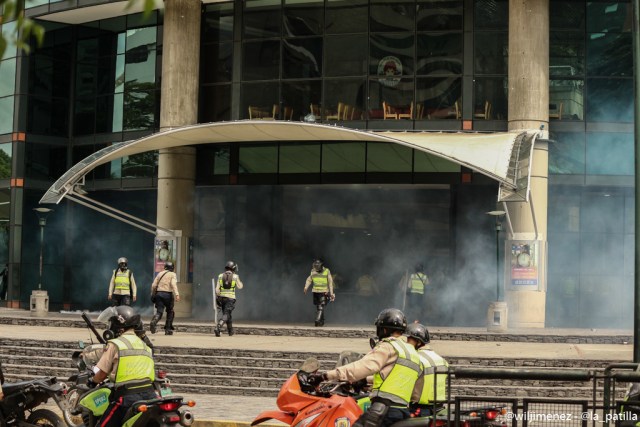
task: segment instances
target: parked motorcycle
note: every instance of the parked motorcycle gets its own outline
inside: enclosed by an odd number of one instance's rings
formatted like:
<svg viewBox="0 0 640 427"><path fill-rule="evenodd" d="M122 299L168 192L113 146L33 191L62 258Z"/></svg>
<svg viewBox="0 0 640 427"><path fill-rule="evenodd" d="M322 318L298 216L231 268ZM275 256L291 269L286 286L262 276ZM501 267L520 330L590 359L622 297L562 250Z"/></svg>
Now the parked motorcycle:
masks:
<svg viewBox="0 0 640 427"><path fill-rule="evenodd" d="M64 384L59 383L55 377L47 377L39 379L2 384L4 398L0 403L0 425L26 427L40 425L55 427L64 427L63 420L54 412L45 408L36 409L41 405L53 399L62 411L67 406L63 394L65 389ZM0 363L0 374L3 368Z"/></svg>

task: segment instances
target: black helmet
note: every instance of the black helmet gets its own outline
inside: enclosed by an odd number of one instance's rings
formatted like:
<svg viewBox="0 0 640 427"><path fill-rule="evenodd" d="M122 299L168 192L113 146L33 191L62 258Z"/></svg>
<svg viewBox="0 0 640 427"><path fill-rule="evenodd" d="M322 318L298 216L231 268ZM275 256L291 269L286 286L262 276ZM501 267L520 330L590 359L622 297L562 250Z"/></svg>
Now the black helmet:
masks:
<svg viewBox="0 0 640 427"><path fill-rule="evenodd" d="M376 332L378 338L382 339L390 336L393 330L404 332L407 326L407 322L406 317L401 310L393 308L389 308L381 311L375 320Z"/></svg>
<svg viewBox="0 0 640 427"><path fill-rule="evenodd" d="M128 263L128 262L127 258L123 257L120 257L117 262L119 267L127 267Z"/></svg>
<svg viewBox="0 0 640 427"><path fill-rule="evenodd" d="M165 261L164 268L166 270L174 272L174 266L173 262L169 261L167 261L166 263Z"/></svg>
<svg viewBox="0 0 640 427"><path fill-rule="evenodd" d="M415 271L418 272L424 272L424 265L421 263L417 263L415 266Z"/></svg>
<svg viewBox="0 0 640 427"><path fill-rule="evenodd" d="M107 339L111 339L111 337L119 337L125 330L139 328L141 325L141 318L139 314L137 314L133 308L129 306L118 306L116 307L110 307L106 309L99 315L98 320L109 324L109 330L102 335Z"/></svg>
<svg viewBox="0 0 640 427"><path fill-rule="evenodd" d="M227 262L225 266L225 270L237 271L237 264L231 260Z"/></svg>
<svg viewBox="0 0 640 427"><path fill-rule="evenodd" d="M318 272L321 272L323 268L324 264L324 261L320 258L315 258L312 265L312 268Z"/></svg>
<svg viewBox="0 0 640 427"><path fill-rule="evenodd" d="M413 338L418 341L421 345L425 345L430 342L430 338L429 333L426 327L419 323L410 323L407 327L405 332L407 336Z"/></svg>

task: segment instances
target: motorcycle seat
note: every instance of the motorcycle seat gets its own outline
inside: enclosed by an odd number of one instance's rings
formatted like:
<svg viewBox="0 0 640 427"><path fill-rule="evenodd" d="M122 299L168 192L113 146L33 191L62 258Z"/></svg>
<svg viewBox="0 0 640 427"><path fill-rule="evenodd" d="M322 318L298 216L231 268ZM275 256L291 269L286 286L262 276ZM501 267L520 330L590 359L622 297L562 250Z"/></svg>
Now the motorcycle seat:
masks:
<svg viewBox="0 0 640 427"><path fill-rule="evenodd" d="M30 386L39 386L50 389L51 385L58 383L56 377L49 377L47 378L43 378L32 380L22 381L10 383L5 382L2 386L5 395L10 395L14 393L22 390Z"/></svg>

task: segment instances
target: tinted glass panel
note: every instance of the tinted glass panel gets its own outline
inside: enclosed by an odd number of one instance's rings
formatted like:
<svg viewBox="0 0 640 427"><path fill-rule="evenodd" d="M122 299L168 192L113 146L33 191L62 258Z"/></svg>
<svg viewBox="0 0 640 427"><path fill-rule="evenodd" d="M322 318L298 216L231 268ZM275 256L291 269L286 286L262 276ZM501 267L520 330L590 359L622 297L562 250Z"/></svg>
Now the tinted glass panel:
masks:
<svg viewBox="0 0 640 427"><path fill-rule="evenodd" d="M320 152L321 148L320 144L296 143L289 143L280 145L279 173L320 173Z"/></svg>
<svg viewBox="0 0 640 427"><path fill-rule="evenodd" d="M245 38L261 38L279 36L281 23L281 11L280 0L248 0L244 2L245 8L243 17L244 21L244 26L243 33Z"/></svg>
<svg viewBox="0 0 640 427"><path fill-rule="evenodd" d="M587 79L587 120L592 121L625 122L633 122L633 83L632 79L613 79L609 78L597 79Z"/></svg>
<svg viewBox="0 0 640 427"><path fill-rule="evenodd" d="M474 101L474 118L484 120L494 119L501 120L506 119L507 115L507 85L506 78L478 78L475 80ZM489 103L487 110L487 102Z"/></svg>
<svg viewBox="0 0 640 427"><path fill-rule="evenodd" d="M631 32L632 12L631 3L627 2L587 2L587 32Z"/></svg>
<svg viewBox="0 0 640 427"><path fill-rule="evenodd" d="M383 119L382 111L383 105L383 101L387 103L393 112L404 112L409 110L410 105L413 100L414 84L414 79L405 78L400 80L392 80L388 79L380 80L369 80L369 119Z"/></svg>
<svg viewBox="0 0 640 427"><path fill-rule="evenodd" d="M474 0L474 25L476 29L508 29L508 0Z"/></svg>
<svg viewBox="0 0 640 427"><path fill-rule="evenodd" d="M201 77L202 83L210 83L227 82L231 81L233 68L232 56L233 48L233 43L217 43L202 46L201 59Z"/></svg>
<svg viewBox="0 0 640 427"><path fill-rule="evenodd" d="M370 66L369 71L370 75L387 76L393 76L412 75L414 72L414 60L415 38L413 33L405 33L401 34L383 34L371 35L370 41L371 45L370 50Z"/></svg>
<svg viewBox="0 0 640 427"><path fill-rule="evenodd" d="M557 133L552 136L552 140L549 145L549 174L585 174L585 134L581 133Z"/></svg>
<svg viewBox="0 0 640 427"><path fill-rule="evenodd" d="M590 34L587 43L587 74L592 75L631 76L633 68L633 55L631 33L615 33L609 34L597 33L595 34Z"/></svg>
<svg viewBox="0 0 640 427"><path fill-rule="evenodd" d="M67 99L61 99L47 98L32 96L29 100L27 107L28 111L27 124L27 128L30 133L58 136L68 136L68 125L69 103Z"/></svg>
<svg viewBox="0 0 640 427"><path fill-rule="evenodd" d="M141 153L129 156L122 157L122 178L131 178L154 177L157 163L157 151L151 151L149 152Z"/></svg>
<svg viewBox="0 0 640 427"><path fill-rule="evenodd" d="M214 175L228 175L230 171L230 151L228 146L216 146L214 149Z"/></svg>
<svg viewBox="0 0 640 427"><path fill-rule="evenodd" d="M205 86L201 87L201 92L200 101L201 107L199 110L199 123L205 123L228 120L231 120L231 85L216 85L214 86Z"/></svg>
<svg viewBox="0 0 640 427"><path fill-rule="evenodd" d="M370 31L374 32L393 31L413 31L415 28L415 15L416 7L413 2L407 2L375 1L371 3L370 16Z"/></svg>
<svg viewBox="0 0 640 427"><path fill-rule="evenodd" d="M113 119L112 115L114 110L113 102L114 100L113 96L104 96L96 98L96 133L102 133L111 132L113 127Z"/></svg>
<svg viewBox="0 0 640 427"><path fill-rule="evenodd" d="M47 180L56 179L62 175L66 170L66 148L64 147L35 143L31 142L26 145L26 153L25 174L26 178L43 179Z"/></svg>
<svg viewBox="0 0 640 427"><path fill-rule="evenodd" d="M6 144L0 144L0 179L7 179L11 178L12 164L12 146L11 142ZM1 201L10 201L3 197Z"/></svg>
<svg viewBox="0 0 640 427"><path fill-rule="evenodd" d="M323 18L324 14L323 5L324 1L320 0L285 0L284 25L284 36L299 36L316 35L321 34L324 26Z"/></svg>
<svg viewBox="0 0 640 427"><path fill-rule="evenodd" d="M508 34L503 32L497 32L495 33L476 33L474 43L474 69L476 74L506 74L508 61Z"/></svg>
<svg viewBox="0 0 640 427"><path fill-rule="evenodd" d="M94 132L95 112L95 99L75 99L74 134L81 135L89 134Z"/></svg>
<svg viewBox="0 0 640 427"><path fill-rule="evenodd" d="M368 37L364 34L360 35L327 36L325 39L325 76L344 76L365 75L367 72L368 54L367 56L368 44Z"/></svg>
<svg viewBox="0 0 640 427"><path fill-rule="evenodd" d="M274 119L277 115L279 104L279 92L277 83L255 83L251 84L242 84L242 107L240 116L243 118L253 118L251 119L269 118Z"/></svg>
<svg viewBox="0 0 640 427"><path fill-rule="evenodd" d="M14 101L14 97L6 97L0 98L0 134L12 133L13 129L13 123Z"/></svg>
<svg viewBox="0 0 640 427"><path fill-rule="evenodd" d="M584 33L574 32L550 32L550 56L549 60L550 68L550 76L579 76L584 75L585 51Z"/></svg>
<svg viewBox="0 0 640 427"><path fill-rule="evenodd" d="M233 40L233 3L221 3L219 4L209 4L205 6L205 11L202 18L203 43L215 41Z"/></svg>
<svg viewBox="0 0 640 427"><path fill-rule="evenodd" d="M634 146L632 134L618 133L588 133L586 147L586 173L597 175L633 175L634 167Z"/></svg>
<svg viewBox="0 0 640 427"><path fill-rule="evenodd" d="M6 96L14 94L15 86L15 82L16 62L15 58L0 61L0 96ZM48 85L49 81L46 77L46 73L43 77L43 84ZM44 68L49 68L47 67L41 67Z"/></svg>
<svg viewBox="0 0 640 427"><path fill-rule="evenodd" d="M364 97L365 91L365 79L332 79L330 80L325 80L325 108L323 113L325 118L329 117L336 120L360 120L364 119L365 103ZM341 115L338 114L339 104L342 104L341 111Z"/></svg>
<svg viewBox="0 0 640 427"><path fill-rule="evenodd" d="M282 96L283 104L279 113L279 118L286 120L301 121L310 111L310 105L319 103L321 92L321 81L293 81L282 84Z"/></svg>
<svg viewBox="0 0 640 427"><path fill-rule="evenodd" d="M457 33L453 34L447 33L441 34L418 34L417 39L417 66L416 74L462 74L462 33Z"/></svg>
<svg viewBox="0 0 640 427"><path fill-rule="evenodd" d="M549 93L550 103L550 111L553 110L560 115L562 120L583 120L584 114L584 81L580 79L569 80L567 79L550 79Z"/></svg>
<svg viewBox="0 0 640 427"><path fill-rule="evenodd" d="M243 80L258 80L277 79L279 75L280 49L280 42L277 40L266 40L268 41L250 42L243 44Z"/></svg>
<svg viewBox="0 0 640 427"><path fill-rule="evenodd" d="M414 172L459 172L461 167L457 164L421 151L414 150Z"/></svg>
<svg viewBox="0 0 640 427"><path fill-rule="evenodd" d="M461 100L462 92L462 82L461 78L455 77L443 77L439 78L421 78L416 80L416 101L423 106L423 112L422 117L417 117L424 119L460 119L462 104Z"/></svg>
<svg viewBox="0 0 640 427"><path fill-rule="evenodd" d="M419 0L417 6L417 31L424 31L462 30L462 16L463 6L462 1L454 0L426 0L428 1Z"/></svg>
<svg viewBox="0 0 640 427"><path fill-rule="evenodd" d="M123 124L123 130L130 130L149 129L154 127L155 117L155 91L133 91L124 93Z"/></svg>
<svg viewBox="0 0 640 427"><path fill-rule="evenodd" d="M112 125L112 132L119 132L123 130L123 117L124 97L124 93L119 93L114 95L114 103Z"/></svg>
<svg viewBox="0 0 640 427"><path fill-rule="evenodd" d="M347 172L365 172L365 143L359 143L343 142L341 143L324 143L322 147L322 172L330 173Z"/></svg>
<svg viewBox="0 0 640 427"><path fill-rule="evenodd" d="M328 0L326 8L326 25L325 32L329 34L366 32L368 25L368 0Z"/></svg>
<svg viewBox="0 0 640 427"><path fill-rule="evenodd" d="M397 144L387 143L367 143L367 172L412 172L412 149Z"/></svg>
<svg viewBox="0 0 640 427"><path fill-rule="evenodd" d="M258 173L277 173L278 151L278 147L271 145L264 145L260 146L243 146L239 147L239 174Z"/></svg>
<svg viewBox="0 0 640 427"><path fill-rule="evenodd" d="M285 39L283 42L283 78L307 78L320 77L322 72L322 38L299 38L294 39Z"/></svg>
<svg viewBox="0 0 640 427"><path fill-rule="evenodd" d="M7 23L0 26L0 30L5 38L5 40L10 40L15 33L16 25L16 21L12 21ZM17 48L15 44L7 44L5 49L3 58L5 59L15 57L17 52Z"/></svg>
<svg viewBox="0 0 640 427"><path fill-rule="evenodd" d="M585 2L581 2L560 0L551 0L550 3L550 14L549 12L550 26L551 30L562 30L566 29L579 30L583 30L585 27Z"/></svg>

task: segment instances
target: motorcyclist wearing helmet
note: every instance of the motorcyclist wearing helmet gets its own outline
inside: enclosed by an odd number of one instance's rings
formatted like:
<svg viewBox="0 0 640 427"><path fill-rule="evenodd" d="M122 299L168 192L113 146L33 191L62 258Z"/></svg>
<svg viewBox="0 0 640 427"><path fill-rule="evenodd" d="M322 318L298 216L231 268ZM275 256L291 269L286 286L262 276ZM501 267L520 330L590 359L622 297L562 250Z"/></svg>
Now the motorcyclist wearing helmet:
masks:
<svg viewBox="0 0 640 427"><path fill-rule="evenodd" d="M177 276L174 270L174 263L168 260L164 265L164 271L158 274L155 278L151 286L151 301L155 304L156 311L150 323L150 331L155 335L157 323L161 320L166 307L167 312L167 316L164 327L165 331L165 335L172 335L174 330L173 321L175 317L174 304L180 301L180 297L177 285Z"/></svg>
<svg viewBox="0 0 640 427"><path fill-rule="evenodd" d="M312 288L313 298L313 303L316 307L315 327L319 327L323 326L325 321L324 312L325 307L329 301L334 301L335 299L333 278L329 269L324 266L324 261L320 258L315 258L312 264L312 269L304 285L304 293L306 294L309 288Z"/></svg>
<svg viewBox="0 0 640 427"><path fill-rule="evenodd" d="M128 267L128 260L124 257L120 257L117 262L119 267L113 271L109 286L108 299L113 301L114 306L118 306L122 305L131 306L131 298L135 302L137 298L137 289L134 277L132 272Z"/></svg>
<svg viewBox="0 0 640 427"><path fill-rule="evenodd" d="M422 317L425 303L425 296L427 287L430 283L428 276L424 271L424 265L421 263L417 263L414 268L414 272L408 276L406 283L407 303L407 315L416 322Z"/></svg>
<svg viewBox="0 0 640 427"><path fill-rule="evenodd" d="M416 388L416 383L423 370L417 351L403 339L402 334L407 326L406 317L400 309L389 308L380 312L375 322L378 341L374 343L372 350L360 359L330 371L311 374L308 379L312 384L317 384L324 380L334 380L356 382L373 375L373 386L371 394L371 407L355 422L354 427L387 427L395 422L406 418L410 415L408 407L410 401L419 399L421 389Z"/></svg>
<svg viewBox="0 0 640 427"><path fill-rule="evenodd" d="M110 403L104 414L96 426L103 427L121 426L127 411L135 402L141 400L154 399L156 395L153 386L153 382L155 378L155 366L151 349L135 334L135 328L142 323L140 317L130 306L118 306L107 309L100 315L108 318L109 330L116 336L108 341L104 352L94 368L94 376L89 382L90 386L100 383L109 377L114 384L114 389L110 396Z"/></svg>
<svg viewBox="0 0 640 427"><path fill-rule="evenodd" d="M215 286L214 305L214 310L221 309L222 313L222 317L218 320L214 330L216 337L220 337L222 326L226 323L229 336L234 335L232 316L236 301L236 289L243 289L243 284L238 274L238 267L236 263L232 261L228 261L225 266L225 271L219 275Z"/></svg>
<svg viewBox="0 0 640 427"><path fill-rule="evenodd" d="M413 345L416 349L423 365L423 375L422 379L418 380L418 385L421 389L420 399L416 401L412 401L411 408L412 413L418 416L428 416L437 411L447 399L446 394L446 383L448 368L448 362L428 346L430 339L429 333L426 327L419 323L413 323L408 325L405 333L409 344Z"/></svg>

